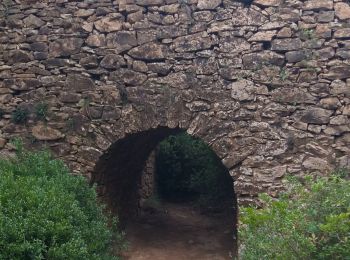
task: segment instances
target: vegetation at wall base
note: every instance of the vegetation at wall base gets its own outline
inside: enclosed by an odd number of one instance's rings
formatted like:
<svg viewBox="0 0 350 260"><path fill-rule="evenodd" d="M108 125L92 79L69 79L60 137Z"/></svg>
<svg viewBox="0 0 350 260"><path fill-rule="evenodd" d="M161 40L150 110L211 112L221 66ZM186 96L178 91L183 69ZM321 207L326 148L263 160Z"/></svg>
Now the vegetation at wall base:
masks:
<svg viewBox="0 0 350 260"><path fill-rule="evenodd" d="M123 235L117 230L117 220L107 217L103 212L103 207L97 203L95 190L88 185L85 178L71 175L68 170L60 160L53 159L47 151L33 152L24 151L19 145L16 157L8 159L0 159L0 259L8 260L37 259L89 259L93 260L108 259L119 259L111 255L111 247L113 243L114 254L123 248L124 244ZM118 245L117 250L114 245Z"/></svg>
<svg viewBox="0 0 350 260"><path fill-rule="evenodd" d="M262 209L251 207L241 209L240 216L241 225L239 230L240 246L240 255L241 259L326 259L350 259L350 188L349 171L343 170L334 173L327 177L312 178L308 177L304 179L302 184L294 179L289 180L287 190L277 201L266 195L260 196L265 205Z"/></svg>

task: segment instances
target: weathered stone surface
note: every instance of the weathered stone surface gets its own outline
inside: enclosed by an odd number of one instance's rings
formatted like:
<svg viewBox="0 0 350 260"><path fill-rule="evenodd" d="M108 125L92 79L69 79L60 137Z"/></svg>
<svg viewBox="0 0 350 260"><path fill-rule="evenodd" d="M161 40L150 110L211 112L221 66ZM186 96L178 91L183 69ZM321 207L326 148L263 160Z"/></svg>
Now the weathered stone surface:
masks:
<svg viewBox="0 0 350 260"><path fill-rule="evenodd" d="M52 141L60 139L64 137L64 135L59 131L48 126L42 125L37 125L32 128L32 134L37 140L44 141Z"/></svg>
<svg viewBox="0 0 350 260"><path fill-rule="evenodd" d="M118 19L115 19L108 17L104 18L103 18L95 22L94 23L95 28L99 31L102 32L111 32L120 31L122 28L123 22Z"/></svg>
<svg viewBox="0 0 350 260"><path fill-rule="evenodd" d="M316 98L309 93L296 88L280 88L275 90L271 92L271 94L274 101L282 103L299 104L315 104L316 102Z"/></svg>
<svg viewBox="0 0 350 260"><path fill-rule="evenodd" d="M231 93L231 97L236 100L243 101L248 100L252 100L254 99L256 94L267 94L267 89L262 87L256 86L252 81L244 80L240 80L238 81L230 84Z"/></svg>
<svg viewBox="0 0 350 260"><path fill-rule="evenodd" d="M101 67L109 69L116 69L120 68L120 66L125 64L125 61L123 57L119 55L111 54L107 55L102 59L102 60L100 64Z"/></svg>
<svg viewBox="0 0 350 260"><path fill-rule="evenodd" d="M341 29L337 29L334 34L334 37L338 39L345 39L350 38L350 28L345 28Z"/></svg>
<svg viewBox="0 0 350 260"><path fill-rule="evenodd" d="M153 43L147 43L138 47L134 48L128 52L129 55L135 59L143 60L148 61L152 61L161 60L165 59L166 55L166 51L165 46L159 44Z"/></svg>
<svg viewBox="0 0 350 260"><path fill-rule="evenodd" d="M84 40L80 38L68 38L64 39L60 39L53 42L49 44L49 50L50 56L55 57L66 57L75 54L79 53L81 47L84 42Z"/></svg>
<svg viewBox="0 0 350 260"><path fill-rule="evenodd" d="M335 14L339 19L343 20L350 19L350 5L348 3L338 2L339 3L335 3L334 10L335 8Z"/></svg>
<svg viewBox="0 0 350 260"><path fill-rule="evenodd" d="M282 66L284 64L285 60L284 56L271 51L263 51L263 52L248 54L243 56L243 64L245 68L250 69L255 69L263 66L270 65Z"/></svg>
<svg viewBox="0 0 350 260"><path fill-rule="evenodd" d="M111 80L116 80L120 82L122 82L128 85L141 85L146 81L147 77L145 74L133 71L134 70L124 69L120 69L116 72L111 74Z"/></svg>
<svg viewBox="0 0 350 260"><path fill-rule="evenodd" d="M331 0L310 0L305 2L304 7L305 10L313 10L317 11L322 10L332 10L333 8L333 1Z"/></svg>
<svg viewBox="0 0 350 260"><path fill-rule="evenodd" d="M325 78L334 80L335 79L342 79L349 78L350 76L350 65L342 65L340 66L334 66L330 68L329 73L325 74L324 76Z"/></svg>
<svg viewBox="0 0 350 260"><path fill-rule="evenodd" d="M306 59L306 55L305 51L301 51L303 50L299 51L293 51L287 52L285 56L286 56L287 61L292 63L302 61Z"/></svg>
<svg viewBox="0 0 350 260"><path fill-rule="evenodd" d="M250 38L249 39L250 42L258 42L271 41L276 34L276 31L274 30L272 31L268 31L258 32L255 34Z"/></svg>
<svg viewBox="0 0 350 260"><path fill-rule="evenodd" d="M271 6L276 7L280 6L283 2L283 0L254 0L254 4L259 5L266 7L267 7Z"/></svg>
<svg viewBox="0 0 350 260"><path fill-rule="evenodd" d="M198 0L197 8L201 10L210 9L214 9L218 7L222 2L222 0Z"/></svg>
<svg viewBox="0 0 350 260"><path fill-rule="evenodd" d="M106 45L106 40L105 36L101 34L102 35L98 34L100 35L91 35L87 38L86 43L88 46L93 47L101 47Z"/></svg>
<svg viewBox="0 0 350 260"><path fill-rule="evenodd" d="M208 49L213 45L213 43L211 39L208 35L200 33L199 33L191 35L180 37L174 40L172 48L177 52L188 52L197 51L201 50Z"/></svg>
<svg viewBox="0 0 350 260"><path fill-rule="evenodd" d="M300 39L296 38L291 38L293 39L276 39L272 41L272 45L271 49L277 51L288 51L297 50L301 49L302 45L302 43Z"/></svg>
<svg viewBox="0 0 350 260"><path fill-rule="evenodd" d="M45 22L36 16L31 14L31 16L30 14L27 18L26 17L23 21L26 27L33 28L35 29L40 27L44 25L45 23Z"/></svg>
<svg viewBox="0 0 350 260"><path fill-rule="evenodd" d="M87 90L91 90L95 89L95 85L93 81L89 78L78 74L69 74L67 77L66 82L66 86L69 91L76 92L82 92Z"/></svg>
<svg viewBox="0 0 350 260"><path fill-rule="evenodd" d="M318 170L323 172L329 170L329 168L327 160L320 158L314 157L310 157L306 159L305 159L302 165L307 170Z"/></svg>
<svg viewBox="0 0 350 260"><path fill-rule="evenodd" d="M299 119L303 122L313 124L328 124L330 121L330 117L333 113L333 111L320 108L309 108L301 113L301 118Z"/></svg>
<svg viewBox="0 0 350 260"><path fill-rule="evenodd" d="M138 44L135 32L121 31L120 32L108 34L106 39L107 41L107 46L114 49L119 53L129 50Z"/></svg>
<svg viewBox="0 0 350 260"><path fill-rule="evenodd" d="M18 50L12 50L14 51L10 51L9 56L7 63L10 65L17 63L24 63L28 62L32 60L32 58L30 54L24 51Z"/></svg>

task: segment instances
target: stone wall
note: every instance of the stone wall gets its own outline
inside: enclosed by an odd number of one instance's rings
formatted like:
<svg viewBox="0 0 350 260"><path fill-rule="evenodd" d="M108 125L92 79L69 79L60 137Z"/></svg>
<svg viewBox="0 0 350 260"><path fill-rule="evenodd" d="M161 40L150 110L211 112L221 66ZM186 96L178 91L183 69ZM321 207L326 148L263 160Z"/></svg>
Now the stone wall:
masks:
<svg viewBox="0 0 350 260"><path fill-rule="evenodd" d="M251 5L232 0L83 0L45 0L41 1L2 0L0 14L0 149L3 156L14 151L9 140L20 135L30 147L49 146L59 158L65 160L71 169L91 177L99 158L111 152L109 147L130 134L163 127L186 129L190 134L200 137L212 147L230 171L235 181L235 189L240 204L254 201L259 192L267 192L274 196L283 186L281 180L287 172L298 176L308 172L325 173L338 166L349 166L350 162L350 6L347 0L254 0Z"/></svg>

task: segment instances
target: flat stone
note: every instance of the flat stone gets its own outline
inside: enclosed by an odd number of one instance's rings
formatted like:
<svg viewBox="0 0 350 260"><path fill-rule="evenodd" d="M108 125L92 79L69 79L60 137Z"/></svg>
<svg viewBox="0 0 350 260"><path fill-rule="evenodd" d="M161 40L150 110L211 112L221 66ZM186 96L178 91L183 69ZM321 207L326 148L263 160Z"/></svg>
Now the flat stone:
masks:
<svg viewBox="0 0 350 260"><path fill-rule="evenodd" d="M250 37L248 41L253 42L263 42L267 41L267 42L271 41L276 34L277 31L275 30L271 31L264 31L258 32L251 37Z"/></svg>
<svg viewBox="0 0 350 260"><path fill-rule="evenodd" d="M299 104L315 104L316 102L316 98L309 93L305 91L303 91L295 87L293 88L288 88L284 87L286 88L279 88L271 92L272 100L273 100L280 103Z"/></svg>
<svg viewBox="0 0 350 260"><path fill-rule="evenodd" d="M203 37L202 33L198 33L196 34L190 35L176 38L173 42L173 46L172 44L173 50L174 48L176 52L188 52L197 51L201 50L208 49L214 44L209 36L205 36Z"/></svg>
<svg viewBox="0 0 350 260"><path fill-rule="evenodd" d="M113 19L113 18L108 17L106 18L102 18L102 19L95 22L94 23L95 28L99 31L102 32L111 32L120 31L122 28L123 22L117 19Z"/></svg>
<svg viewBox="0 0 350 260"><path fill-rule="evenodd" d="M304 10L311 10L315 11L326 10L333 10L333 0L309 0L304 3Z"/></svg>
<svg viewBox="0 0 350 260"><path fill-rule="evenodd" d="M28 53L24 51L20 50L13 50L9 52L9 55L7 63L10 65L17 63L25 63L31 61L33 59L31 55Z"/></svg>
<svg viewBox="0 0 350 260"><path fill-rule="evenodd" d="M247 54L242 57L244 67L248 69L256 69L256 68L261 66L272 65L281 66L285 63L285 59L284 55L281 55L271 51L262 51L262 52Z"/></svg>
<svg viewBox="0 0 350 260"><path fill-rule="evenodd" d="M146 43L146 44L136 47L132 49L128 52L129 55L135 59L149 61L163 60L166 56L166 50L165 46L160 44L154 43Z"/></svg>
<svg viewBox="0 0 350 260"><path fill-rule="evenodd" d="M125 65L125 61L123 57L119 55L113 54L108 54L110 55L106 55L102 60L100 64L101 67L108 69L116 69L120 68L121 65Z"/></svg>
<svg viewBox="0 0 350 260"><path fill-rule="evenodd" d="M89 90L93 90L95 89L95 85L93 81L89 78L85 76L77 74L70 74L67 76L66 83L66 88L72 91L81 92Z"/></svg>
<svg viewBox="0 0 350 260"><path fill-rule="evenodd" d="M246 80L240 80L230 84L231 93L231 97L236 100L241 101L255 100L254 99L256 94L260 93L267 92L266 89L262 88L259 90L260 87L257 87L252 81Z"/></svg>
<svg viewBox="0 0 350 260"><path fill-rule="evenodd" d="M45 23L45 22L39 18L32 14L30 15L26 18L23 21L26 27L35 29L40 27L46 24Z"/></svg>
<svg viewBox="0 0 350 260"><path fill-rule="evenodd" d="M344 28L340 29L337 29L334 34L334 37L337 39L345 39L350 38L350 28Z"/></svg>
<svg viewBox="0 0 350 260"><path fill-rule="evenodd" d="M138 44L135 32L130 31L118 31L120 32L112 33L108 34L106 38L107 42L107 47L115 49L117 53L121 53L122 52L127 51L134 47Z"/></svg>
<svg viewBox="0 0 350 260"><path fill-rule="evenodd" d="M217 8L221 3L222 5L222 0L198 0L197 8L201 10L211 10Z"/></svg>
<svg viewBox="0 0 350 260"><path fill-rule="evenodd" d="M305 51L291 51L286 53L286 58L289 63L293 63L302 61L306 59L306 56Z"/></svg>
<svg viewBox="0 0 350 260"><path fill-rule="evenodd" d="M276 7L280 6L283 2L283 0L254 0L253 3L257 5L260 5L266 7Z"/></svg>
<svg viewBox="0 0 350 260"><path fill-rule="evenodd" d="M79 17L88 17L92 15L93 13L94 15L95 10L93 9L79 9L78 11L74 13L74 16Z"/></svg>
<svg viewBox="0 0 350 260"><path fill-rule="evenodd" d="M329 165L327 161L327 160L321 158L315 157L310 157L306 159L305 159L303 163L302 164L305 169L310 170L318 170L324 172L328 170L329 169Z"/></svg>
<svg viewBox="0 0 350 260"><path fill-rule="evenodd" d="M337 2L339 3L335 3L334 10L335 8L335 15L341 20L343 20L350 19L350 5L348 3L342 2Z"/></svg>
<svg viewBox="0 0 350 260"><path fill-rule="evenodd" d="M332 66L327 74L324 74L324 78L331 79L331 80L340 79L345 79L350 77L350 65L343 64L345 65L333 66Z"/></svg>
<svg viewBox="0 0 350 260"><path fill-rule="evenodd" d="M102 34L98 34L100 35L90 35L86 40L86 44L91 47L101 47L106 45L106 39L104 35Z"/></svg>
<svg viewBox="0 0 350 260"><path fill-rule="evenodd" d="M287 51L298 50L302 48L302 43L300 39L298 38L293 38L291 39L276 39L272 41L272 45L271 49L273 50L280 51Z"/></svg>
<svg viewBox="0 0 350 260"><path fill-rule="evenodd" d="M32 128L32 134L37 140L44 141L51 141L58 140L64 137L64 135L59 131L48 126L42 125L37 125Z"/></svg>
<svg viewBox="0 0 350 260"><path fill-rule="evenodd" d="M75 54L79 53L82 45L84 42L84 40L80 38L67 38L65 39L59 39L51 43L50 42L49 51L51 57L66 57Z"/></svg>
<svg viewBox="0 0 350 260"><path fill-rule="evenodd" d="M333 111L320 108L309 108L301 113L303 114L302 115L300 120L303 122L311 124L328 124L330 121L330 117L333 113Z"/></svg>
<svg viewBox="0 0 350 260"><path fill-rule="evenodd" d="M127 85L135 86L137 85L141 85L147 80L147 76L144 74L139 72L135 72L135 71L128 69L122 68L117 71L110 74L110 79L115 81L122 82Z"/></svg>

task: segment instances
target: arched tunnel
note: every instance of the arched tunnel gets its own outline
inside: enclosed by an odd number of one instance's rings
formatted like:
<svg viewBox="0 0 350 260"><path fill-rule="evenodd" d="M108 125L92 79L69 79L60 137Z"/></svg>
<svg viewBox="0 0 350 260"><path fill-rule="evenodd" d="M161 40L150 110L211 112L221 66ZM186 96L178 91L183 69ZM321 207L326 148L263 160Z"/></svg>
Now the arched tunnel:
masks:
<svg viewBox="0 0 350 260"><path fill-rule="evenodd" d="M177 135L185 132L183 129L177 128L158 127L158 128L131 134L128 135L111 145L105 154L101 156L96 166L92 175L92 183L96 184L98 193L102 201L106 203L108 208L119 218L121 226L125 228L138 218L140 197L139 190L145 165L151 153L156 149L160 142L170 136ZM231 234L230 238L232 245L232 252L236 251L237 233L237 203L234 191L233 178L229 176L229 172L225 167L227 178L227 184L232 192L230 194L230 203L229 207L230 215L229 227ZM218 156L217 160L222 164Z"/></svg>

